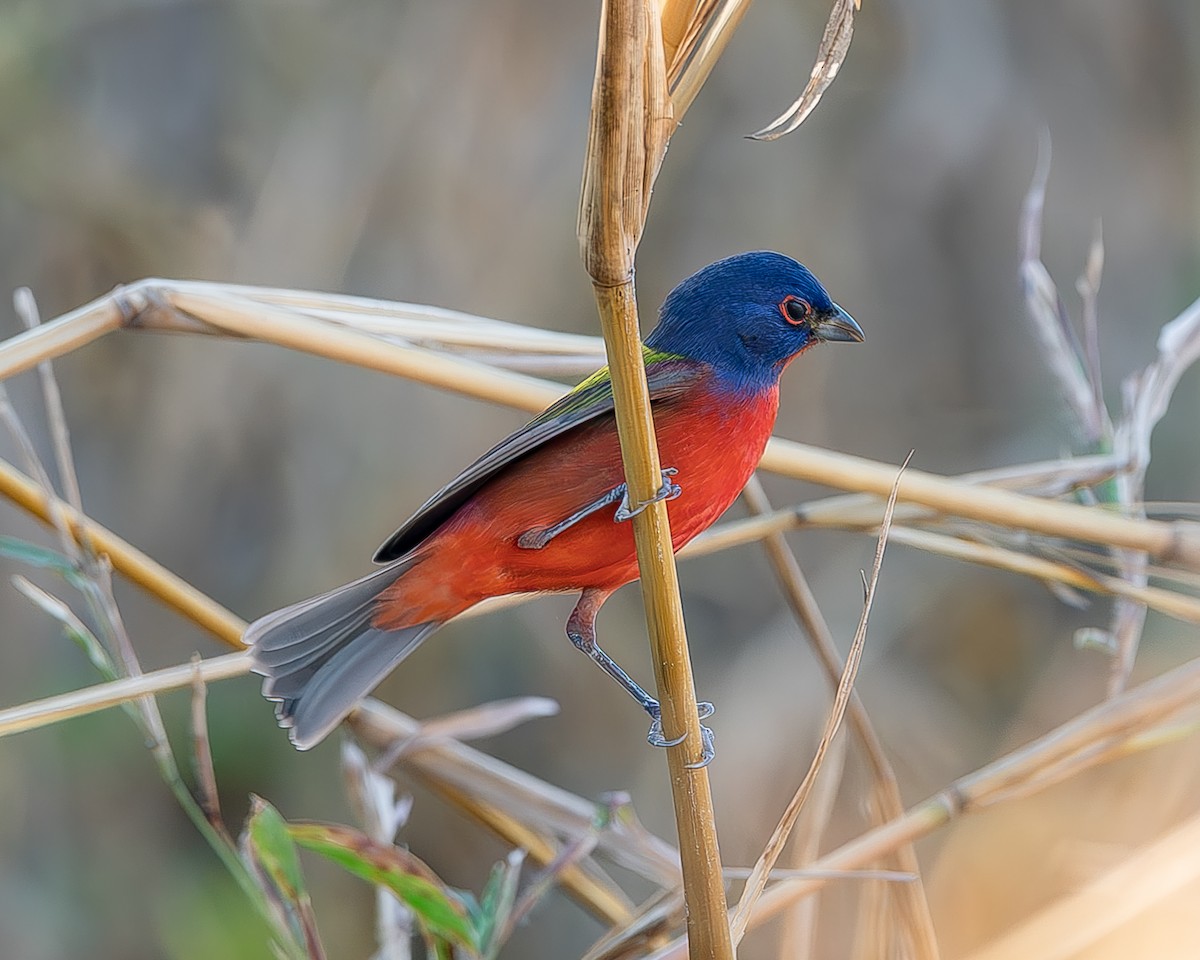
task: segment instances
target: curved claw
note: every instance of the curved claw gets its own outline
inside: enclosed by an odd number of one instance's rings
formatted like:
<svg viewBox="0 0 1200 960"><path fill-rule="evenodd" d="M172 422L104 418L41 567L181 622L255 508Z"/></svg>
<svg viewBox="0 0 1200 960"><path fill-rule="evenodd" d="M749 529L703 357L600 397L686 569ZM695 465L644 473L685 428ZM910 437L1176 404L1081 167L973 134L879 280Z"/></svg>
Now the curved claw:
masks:
<svg viewBox="0 0 1200 960"><path fill-rule="evenodd" d="M661 719L655 718L652 722L650 729L647 736L647 742L651 745L657 747L670 747L678 745L684 741L687 736L686 732L673 739L666 739L662 729Z"/></svg>
<svg viewBox="0 0 1200 960"><path fill-rule="evenodd" d="M650 499L635 506L630 505L627 488L620 504L614 514L614 522L622 522L630 520L654 503L665 500L674 500L682 494L682 487L672 482L670 478L679 472L674 466L661 469L663 484Z"/></svg>
<svg viewBox="0 0 1200 960"><path fill-rule="evenodd" d="M652 719L652 723L647 738L648 744L658 747L669 747L678 745L686 739L686 732L678 737L670 740L666 739L662 727L661 715L657 702L651 707L646 708ZM701 756L696 762L684 765L689 769L697 769L707 766L715 756L715 735L711 729L701 724L700 729L702 741ZM697 703L698 718L702 720L712 716L716 709L712 702L702 701Z"/></svg>

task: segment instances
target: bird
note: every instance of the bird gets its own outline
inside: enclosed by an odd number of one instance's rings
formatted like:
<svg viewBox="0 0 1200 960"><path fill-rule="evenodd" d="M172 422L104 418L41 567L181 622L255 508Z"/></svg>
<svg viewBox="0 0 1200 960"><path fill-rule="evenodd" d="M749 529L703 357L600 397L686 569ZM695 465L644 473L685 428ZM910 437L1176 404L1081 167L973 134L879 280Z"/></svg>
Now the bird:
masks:
<svg viewBox="0 0 1200 960"><path fill-rule="evenodd" d="M631 503L627 494L608 367L599 370L482 456L431 497L378 548L373 560L382 567L355 581L257 619L243 634L266 699L276 702L276 717L297 749L307 750L324 739L383 678L440 626L487 598L511 594L580 593L566 626L567 637L625 689L651 717L650 744L673 746L663 734L659 704L605 653L597 642L596 617L609 595L639 576L630 519L656 500L666 500L673 547L676 551L706 529L735 501L759 463L777 418L780 376L794 358L822 342L863 342L864 332L804 265L780 253L754 250L711 263L678 284L663 301L657 324L642 345L662 472L662 485L650 502ZM704 763L713 756L712 731L702 726ZM699 704L700 720L712 714L712 703Z"/></svg>

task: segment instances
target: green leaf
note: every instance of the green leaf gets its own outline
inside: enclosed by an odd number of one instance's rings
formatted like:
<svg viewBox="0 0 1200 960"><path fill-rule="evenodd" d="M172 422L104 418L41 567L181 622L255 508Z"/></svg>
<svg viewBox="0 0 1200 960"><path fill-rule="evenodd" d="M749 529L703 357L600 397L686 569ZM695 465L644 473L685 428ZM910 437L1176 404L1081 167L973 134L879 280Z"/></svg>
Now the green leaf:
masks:
<svg viewBox="0 0 1200 960"><path fill-rule="evenodd" d="M445 940L477 957L479 946L463 895L444 884L426 864L408 852L391 844L379 843L360 831L340 825L320 823L294 823L287 825L291 838L300 846L320 854L360 878L389 889L412 911L424 933L438 940Z"/></svg>
<svg viewBox="0 0 1200 960"><path fill-rule="evenodd" d="M324 958L310 899L305 887L297 850L289 831L289 826L275 808L258 796L251 795L251 810L242 839L244 855L252 871L259 879L275 924L281 935L287 935L284 946L289 954L299 953L310 958Z"/></svg>
<svg viewBox="0 0 1200 960"><path fill-rule="evenodd" d="M251 812L247 825L247 834L259 863L274 884L288 900L295 901L305 895L304 882L297 851L287 823L274 807L261 798L253 795Z"/></svg>

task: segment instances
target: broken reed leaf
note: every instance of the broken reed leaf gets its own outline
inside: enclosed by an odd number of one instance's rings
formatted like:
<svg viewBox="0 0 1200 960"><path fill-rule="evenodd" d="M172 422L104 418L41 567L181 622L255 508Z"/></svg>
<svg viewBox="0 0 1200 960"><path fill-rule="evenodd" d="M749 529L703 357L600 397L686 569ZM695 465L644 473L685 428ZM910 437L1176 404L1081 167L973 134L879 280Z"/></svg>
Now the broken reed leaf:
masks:
<svg viewBox="0 0 1200 960"><path fill-rule="evenodd" d="M680 45L667 63L668 85L676 124L681 122L750 6L750 0L701 0L696 13Z"/></svg>
<svg viewBox="0 0 1200 960"><path fill-rule="evenodd" d="M380 842L392 844L401 828L407 821L412 808L412 797L407 795L397 799L395 781L372 766L363 750L352 740L344 740L341 749L341 765L347 793L355 813L368 835Z"/></svg>
<svg viewBox="0 0 1200 960"><path fill-rule="evenodd" d="M770 141L784 136L796 130L814 110L824 93L832 83L846 58L852 38L854 14L861 0L835 0L821 40L816 61L810 73L809 81L799 98L782 114L766 127L750 135L750 139Z"/></svg>
<svg viewBox="0 0 1200 960"><path fill-rule="evenodd" d="M308 822L284 824L289 837L296 845L319 854L361 879L388 888L411 910L423 932L435 940L443 941L474 956L478 955L478 943L471 916L474 905L469 895L449 887L421 860L395 845L377 842L362 832L342 825Z"/></svg>
<svg viewBox="0 0 1200 960"><path fill-rule="evenodd" d="M431 719L422 723L420 737L446 736L463 742L498 735L509 731L531 720L554 716L561 710L558 702L550 698L533 696L526 696L494 701Z"/></svg>
<svg viewBox="0 0 1200 960"><path fill-rule="evenodd" d="M665 63L670 73L679 56L679 51L683 48L690 38L706 21L708 12L714 4L714 0L660 0L660 19Z"/></svg>

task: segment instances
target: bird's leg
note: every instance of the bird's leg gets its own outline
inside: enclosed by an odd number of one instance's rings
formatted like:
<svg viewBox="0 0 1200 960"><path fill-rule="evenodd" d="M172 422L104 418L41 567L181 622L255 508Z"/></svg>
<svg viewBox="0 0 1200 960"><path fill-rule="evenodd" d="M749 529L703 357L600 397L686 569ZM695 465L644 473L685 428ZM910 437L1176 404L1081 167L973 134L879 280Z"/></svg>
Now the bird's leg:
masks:
<svg viewBox="0 0 1200 960"><path fill-rule="evenodd" d="M668 740L663 733L660 704L639 685L599 647L596 641L595 620L601 606L612 591L585 589L568 620L566 631L571 642L625 689L651 717L652 723L647 739L652 746L667 747L678 745L686 737L686 733L677 738ZM715 756L713 730L701 725L702 753L700 760L692 766L705 767ZM712 715L715 709L711 702L698 702L698 718L702 720Z"/></svg>
<svg viewBox="0 0 1200 960"><path fill-rule="evenodd" d="M565 519L549 527L531 529L521 534L516 541L519 548L535 550L542 549L553 539L590 515L620 500L625 494L625 484L621 484L579 510Z"/></svg>
<svg viewBox="0 0 1200 960"><path fill-rule="evenodd" d="M531 529L521 534L516 541L519 548L534 550L543 549L556 537L597 511L621 501L613 519L618 522L630 519L652 503L662 499L674 499L680 495L682 489L668 479L677 473L673 467L662 470L664 483L653 499L631 510L628 506L627 486L623 482L561 521L549 527Z"/></svg>
<svg viewBox="0 0 1200 960"><path fill-rule="evenodd" d="M620 522L627 521L642 512L652 504L664 500L673 500L681 495L682 489L679 485L672 482L670 478L677 474L678 470L673 467L668 467L661 470L663 484L650 499L633 506L630 505L626 484L621 485L622 494L621 503L614 515L614 522Z"/></svg>

